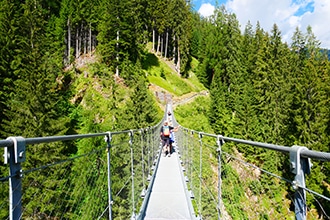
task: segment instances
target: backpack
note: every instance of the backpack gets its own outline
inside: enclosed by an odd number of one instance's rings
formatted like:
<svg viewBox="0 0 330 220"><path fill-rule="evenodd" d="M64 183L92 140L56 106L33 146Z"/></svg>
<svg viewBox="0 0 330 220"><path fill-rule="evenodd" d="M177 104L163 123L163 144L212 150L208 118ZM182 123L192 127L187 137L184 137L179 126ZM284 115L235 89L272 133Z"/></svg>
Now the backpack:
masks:
<svg viewBox="0 0 330 220"><path fill-rule="evenodd" d="M163 126L163 135L165 136L169 136L170 135L170 131L169 126Z"/></svg>
<svg viewBox="0 0 330 220"><path fill-rule="evenodd" d="M174 141L174 133L172 132L170 132L170 139L173 143Z"/></svg>

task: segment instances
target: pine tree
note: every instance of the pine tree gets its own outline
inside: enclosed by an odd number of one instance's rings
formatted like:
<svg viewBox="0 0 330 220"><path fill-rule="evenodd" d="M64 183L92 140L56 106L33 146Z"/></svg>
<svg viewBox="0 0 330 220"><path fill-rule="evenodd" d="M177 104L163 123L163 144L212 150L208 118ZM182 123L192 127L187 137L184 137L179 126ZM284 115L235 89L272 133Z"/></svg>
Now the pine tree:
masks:
<svg viewBox="0 0 330 220"><path fill-rule="evenodd" d="M7 103L10 99L10 95L13 91L13 83L17 78L14 72L19 68L20 63L20 59L17 59L17 54L20 50L19 43L19 39L23 38L20 28L22 20L20 18L20 14L21 8L19 7L20 3L19 2L7 1L3 0L5 1L1 1L0 16L0 46L1 44L0 53L0 82L1 86L0 91L0 132L1 130L0 137L4 138L6 137L4 132L3 124L2 120L9 120L9 118L3 113L9 109Z"/></svg>
<svg viewBox="0 0 330 220"><path fill-rule="evenodd" d="M66 115L67 111L67 102L61 94L59 83L59 78L61 71L61 64L56 63L57 59L53 59L52 51L48 51L48 42L46 38L47 22L49 15L42 7L42 5L34 1L28 1L20 5L22 10L20 16L20 26L19 34L16 38L16 44L20 46L13 58L15 63L13 71L15 81L13 82L14 88L7 103L8 108L4 113L7 119L4 122L4 136L38 137L65 134L69 128L69 119ZM61 197L61 193L56 188L56 181L60 184L59 175L63 170L59 169L53 172L53 176L47 176L54 182L43 182L41 174L36 172L26 177L26 183L34 182L33 187L22 186L27 188L23 203L28 204L27 207L39 207L39 211L46 215L60 207L52 207L48 204L40 204L35 200L29 201L35 190L41 188L49 190L49 199ZM54 162L72 153L66 146L60 143L54 144L45 144L31 147L28 152L24 164L25 169L34 168L45 164ZM25 212L32 215L36 211L29 208Z"/></svg>
<svg viewBox="0 0 330 220"><path fill-rule="evenodd" d="M185 77L188 77L188 71L190 67L191 56L190 51L191 33L192 17L190 10L190 4L188 4L183 0L176 0L171 2L171 10L170 8L171 16L171 21L170 21L172 29L173 40L172 44L174 48L173 49L173 59L177 69L178 73Z"/></svg>
<svg viewBox="0 0 330 220"><path fill-rule="evenodd" d="M199 44L198 53L198 58L199 64L197 68L197 73L196 73L198 77L200 82L207 88L210 89L214 73L214 65L211 64L216 62L212 59L216 59L217 58L212 56L212 55L216 55L218 50L218 46L220 46L220 42L216 42L216 37L214 34L214 26L204 19L201 20L202 25L201 34L201 39ZM214 49L214 53L212 54L211 51L211 46L213 42Z"/></svg>
<svg viewBox="0 0 330 220"><path fill-rule="evenodd" d="M143 128L149 126L153 124L160 119L157 115L159 115L153 99L151 95L148 90L147 85L146 79L142 70L138 65L133 65L131 62L127 61L123 71L126 75L124 76L126 81L133 91L129 101L126 107L124 115L122 116L122 120L126 121L125 125L122 129L136 128Z"/></svg>
<svg viewBox="0 0 330 220"><path fill-rule="evenodd" d="M9 109L8 103L10 102L11 94L15 93L13 84L17 77L14 72L19 68L20 60L16 58L20 50L19 40L25 35L21 32L20 28L22 20L20 18L21 10L19 1L10 1L2 0L0 3L0 46L0 94L0 139L4 139L8 137L5 126L3 125L5 121L11 119L5 114ZM8 201L8 197L9 185L5 181L0 188L0 197L1 201ZM9 176L8 164L3 164L1 161L0 165L0 169L1 177ZM4 219L8 218L9 214L9 210L6 208L2 208L0 211L0 219ZM19 133L15 135L20 135Z"/></svg>
<svg viewBox="0 0 330 220"><path fill-rule="evenodd" d="M126 1L102 1L101 5L100 7L104 9L98 29L99 32L98 37L99 44L98 45L98 51L102 56L104 61L111 67L117 69L117 75L120 64L127 59L135 63L141 59L142 43L143 45L144 33L143 25L144 15L140 7L138 13L135 12L135 8L140 2L124 0Z"/></svg>
<svg viewBox="0 0 330 220"><path fill-rule="evenodd" d="M256 51L255 42L255 33L249 21L245 28L243 36L241 50L244 55L245 59L242 59L242 65L247 74L244 76L244 80L241 84L242 90L244 91L240 96L242 101L240 106L238 106L240 114L237 115L238 119L236 125L236 126L241 128L235 133L240 137L246 139L250 139L255 140L255 134L254 130L259 127L257 116L255 110L253 107L255 101L254 96L254 90L253 79L254 75L253 72L255 60Z"/></svg>
<svg viewBox="0 0 330 220"><path fill-rule="evenodd" d="M329 110L326 103L329 101L329 95L326 84L329 84L328 67L328 61L326 56L321 53L320 44L312 32L311 27L308 27L305 35L297 28L293 36L292 48L294 52L293 54L293 60L295 65L292 91L294 98L291 108L290 121L291 122L290 133L294 139L295 144L306 147L313 150L326 150L329 140L327 134L329 118ZM307 180L307 185L314 190L322 194L326 193L327 190L318 183L325 181L327 171L321 162L313 162L313 171ZM312 199L308 199L310 204L316 201Z"/></svg>
<svg viewBox="0 0 330 220"><path fill-rule="evenodd" d="M286 44L282 44L281 33L276 24L274 24L270 38L270 59L272 60L269 72L272 78L272 84L270 88L271 101L269 104L269 122L272 126L270 133L270 142L277 144L285 144L284 138L287 131L286 123L289 117L288 113L293 98L289 91L290 91L289 83L288 82L291 78L289 58L290 51Z"/></svg>
<svg viewBox="0 0 330 220"><path fill-rule="evenodd" d="M211 103L211 114L212 122L222 127L222 130L217 130L215 131L225 135L234 135L234 125L237 121L236 114L240 116L242 103L241 97L238 94L244 93L242 85L246 76L244 68L242 68L243 55L239 49L241 46L241 36L237 20L235 15L227 13L223 7L216 10L214 21L215 34L211 37L208 47L210 47L208 60L211 61L208 65L214 69L214 73L210 92L213 99L218 101ZM219 47L214 51L211 47L215 45Z"/></svg>
<svg viewBox="0 0 330 220"><path fill-rule="evenodd" d="M197 59L198 59L199 55L199 52L200 44L202 40L202 30L203 28L202 23L202 19L199 14L200 13L194 12L192 12L192 32L191 47L191 55Z"/></svg>
<svg viewBox="0 0 330 220"><path fill-rule="evenodd" d="M146 10L147 12L148 18L150 19L150 23L149 23L152 33L152 51L154 52L158 52L160 44L160 36L164 32L166 24L166 22L165 18L167 14L168 10L167 9L167 4L169 1L152 0L148 0L148 6ZM158 34L159 40L157 39L156 38ZM158 40L157 47L156 45L156 41Z"/></svg>

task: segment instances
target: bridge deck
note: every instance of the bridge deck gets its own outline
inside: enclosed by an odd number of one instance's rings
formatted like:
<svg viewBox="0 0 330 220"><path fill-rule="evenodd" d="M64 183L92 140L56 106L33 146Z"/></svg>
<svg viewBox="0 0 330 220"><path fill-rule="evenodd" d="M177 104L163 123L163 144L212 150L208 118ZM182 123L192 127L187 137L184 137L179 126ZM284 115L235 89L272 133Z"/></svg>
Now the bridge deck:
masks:
<svg viewBox="0 0 330 220"><path fill-rule="evenodd" d="M192 207L190 199L187 195L186 184L184 180L182 172L182 168L178 154L174 147L174 151L170 157L166 157L162 154L156 174L154 183L147 208L146 215L144 219L149 220L172 219L195 219L192 213Z"/></svg>

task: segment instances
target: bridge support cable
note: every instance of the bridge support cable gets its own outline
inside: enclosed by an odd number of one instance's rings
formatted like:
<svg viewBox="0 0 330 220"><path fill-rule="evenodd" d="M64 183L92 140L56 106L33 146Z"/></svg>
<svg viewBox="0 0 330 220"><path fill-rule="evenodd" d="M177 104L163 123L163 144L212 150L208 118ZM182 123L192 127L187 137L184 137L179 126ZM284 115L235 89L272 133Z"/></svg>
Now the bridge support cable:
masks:
<svg viewBox="0 0 330 220"><path fill-rule="evenodd" d="M107 159L108 181L108 205L109 215L109 219L112 219L112 206L113 200L112 202L111 178L111 144L112 136L110 132L107 132L109 133L105 136L105 140L107 144Z"/></svg>
<svg viewBox="0 0 330 220"><path fill-rule="evenodd" d="M107 219L124 218L134 215L141 202L139 198L140 189L146 189L148 182L147 176L152 173L150 160L158 158L159 140L159 124L153 127L137 130L85 134L27 138L19 137L10 137L5 140L0 140L0 147L4 148L5 163L9 164L8 169L9 176L0 178L1 182L8 182L8 200L1 204L2 209L7 202L8 206L7 211L1 214L6 219L14 220L23 218L34 218L38 216L43 216L49 218L73 218L100 219L108 215ZM62 159L53 157L44 165L40 165L23 171L21 166L25 160L25 145L46 144L40 147L49 147L46 143L63 144L58 142L79 140L81 151ZM61 190L53 190L52 179L46 179L52 176L55 181L62 183ZM122 188L117 180L113 185L114 179L119 180L128 177ZM121 204L132 208L132 212L120 208ZM22 190L32 201L22 199ZM124 158L123 163L116 163L115 157ZM106 143L106 147L102 146L100 136ZM40 202L32 202L40 197ZM22 180L23 174L28 178ZM41 206L47 208L41 211ZM114 170L121 171L114 174ZM131 191L128 187L132 184ZM49 204L47 207L41 204ZM37 182L36 176L40 177ZM37 190L35 186L40 186ZM84 141L81 139L89 139Z"/></svg>
<svg viewBox="0 0 330 220"><path fill-rule="evenodd" d="M135 219L135 192L134 187L135 189L134 182L134 162L133 153L134 155L133 148L133 133L132 129L129 133L129 138L130 136L129 143L130 148L131 164L131 181L132 187L131 191L132 195L132 218Z"/></svg>
<svg viewBox="0 0 330 220"><path fill-rule="evenodd" d="M199 175L198 173L199 181L199 209L198 211L200 219L203 219L202 214L202 162L203 157L202 152L203 154L203 149L202 134L200 133L198 133L199 144Z"/></svg>
<svg viewBox="0 0 330 220"><path fill-rule="evenodd" d="M222 206L222 191L221 193L222 185L221 168L221 162L222 150L222 146L224 143L224 142L221 135L218 135L216 140L216 144L218 148L216 149L218 164L218 209L218 219L220 220L221 218L222 210L221 212Z"/></svg>
<svg viewBox="0 0 330 220"><path fill-rule="evenodd" d="M250 145L256 147L264 148L285 153L289 153L291 158L290 159L291 164L294 169L293 170L295 177L293 181L285 181L291 183L295 191L295 197L293 200L296 219L300 219L305 220L307 215L306 192L309 192L325 200L330 201L330 199L325 196L319 194L305 187L305 175L310 173L311 167L310 159L314 159L322 161L330 161L330 154L325 152L320 152L309 150L305 147L301 147L297 146L291 147L276 145L271 144L238 139L234 138L225 137L221 135L217 135L200 132L195 131L187 129L193 133L198 133L198 136L208 136L217 139L217 143L218 147L217 151L218 165L218 172L220 175L218 178L218 204L220 213L218 214L223 215L221 208L224 207L222 203L222 199L221 190L222 186L221 167L221 162L220 158L222 154L221 146L226 142L233 142L239 144L245 144ZM285 179L282 177L276 177L282 180ZM277 176L274 174L270 173L271 176ZM327 216L327 215L324 211L324 215Z"/></svg>
<svg viewBox="0 0 330 220"><path fill-rule="evenodd" d="M193 160L195 144L196 144L194 139L193 136L193 132L190 132L187 129L187 133L186 138L188 140L187 143L187 151L188 155L187 159L189 166L190 176L191 180L190 181L191 197L194 198L195 196L193 190L193 173L194 167ZM189 136L189 132L190 134ZM190 146L192 147L189 147Z"/></svg>
<svg viewBox="0 0 330 220"><path fill-rule="evenodd" d="M189 148L190 144L189 146L190 143L189 143L191 139L189 137L189 131L187 130L183 132L185 132L188 133L183 136L185 147L185 158L184 156L185 163L187 166L187 170L189 182L190 188L190 194L191 199L193 197L192 192L193 187L192 184L193 184L192 177L192 148Z"/></svg>
<svg viewBox="0 0 330 220"><path fill-rule="evenodd" d="M134 219L140 220L144 219L146 213L146 209L148 205L151 194L151 191L154 184L155 178L162 152L158 150L160 146L159 143L159 134L158 132L160 128L159 127L155 127L153 128L149 128L148 133L148 138L147 136L148 142L148 161L150 157L152 159L150 160L155 162L151 163L150 164L148 174L149 174L148 179L149 184L145 192L145 194L143 198L142 205L140 206L140 210L138 214L139 215L134 216ZM153 152L157 152L155 154L151 153ZM153 166L152 170L150 167ZM132 218L133 220L133 215Z"/></svg>
<svg viewBox="0 0 330 220"><path fill-rule="evenodd" d="M150 135L151 137L150 133L151 129L149 128L148 127L146 131L147 139L147 163L148 173L147 180L150 181L151 169L151 144Z"/></svg>
<svg viewBox="0 0 330 220"><path fill-rule="evenodd" d="M141 140L140 140L141 142L141 146L140 144L141 150L141 161L142 177L142 188L143 188L140 196L143 198L145 195L146 186L145 179L145 155L144 157L146 145L145 138L146 140L145 135L145 133L143 129L141 129L140 131L141 137L140 135Z"/></svg>

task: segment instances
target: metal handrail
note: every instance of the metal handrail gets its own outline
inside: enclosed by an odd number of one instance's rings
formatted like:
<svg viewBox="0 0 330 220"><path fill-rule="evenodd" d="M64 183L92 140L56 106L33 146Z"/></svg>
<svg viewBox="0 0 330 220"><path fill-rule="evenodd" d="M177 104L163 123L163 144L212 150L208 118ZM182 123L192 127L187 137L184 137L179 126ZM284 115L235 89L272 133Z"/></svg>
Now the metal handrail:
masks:
<svg viewBox="0 0 330 220"><path fill-rule="evenodd" d="M181 127L181 128L187 130L185 131L190 131L193 133L198 134L203 136L207 136L215 138L219 138L224 141L245 144L262 148L264 148L281 152L285 153L289 153L292 152L292 147L265 143L252 141L251 140L247 140L235 138L227 137L220 135L213 134L192 130L187 128ZM304 148L300 153L301 156L305 158L309 158L322 161L330 161L330 153L311 150Z"/></svg>
<svg viewBox="0 0 330 220"><path fill-rule="evenodd" d="M108 132L104 132L100 133L81 134L71 135L54 136L44 137L38 137L28 138L24 138L26 146L27 145L37 144L44 143L48 143L62 141L74 140L84 138L97 137L102 136L106 136L110 133ZM11 147L14 145L14 141L11 139L7 139L5 140L0 140L0 147ZM132 132L134 133L138 132L142 129L136 129L134 130L128 130L120 131L110 132L112 135Z"/></svg>

